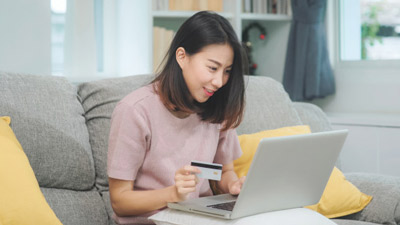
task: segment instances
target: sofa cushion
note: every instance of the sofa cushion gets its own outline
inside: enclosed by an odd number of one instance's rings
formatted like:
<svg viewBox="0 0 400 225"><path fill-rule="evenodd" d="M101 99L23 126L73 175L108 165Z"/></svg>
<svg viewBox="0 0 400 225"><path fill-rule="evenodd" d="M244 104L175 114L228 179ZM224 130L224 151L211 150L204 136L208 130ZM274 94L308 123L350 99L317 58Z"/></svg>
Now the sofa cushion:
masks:
<svg viewBox="0 0 400 225"><path fill-rule="evenodd" d="M87 125L90 136L90 143L92 147L96 171L96 185L99 190L108 190L107 162L108 140L111 115L118 101L134 90L149 83L153 77L148 75L138 75L128 77L108 79L90 82L79 85L78 89L78 93L81 99L87 121Z"/></svg>
<svg viewBox="0 0 400 225"><path fill-rule="evenodd" d="M61 222L65 225L108 225L108 216L103 202L99 192L95 191L77 191L61 189L49 188L41 188L41 192L42 191L48 203L55 213Z"/></svg>
<svg viewBox="0 0 400 225"><path fill-rule="evenodd" d="M112 217L113 213L114 214L111 204L110 195L109 191L104 191L100 193L102 194L101 195L106 208L107 214L108 212L109 220L109 224L112 225L116 225L116 223Z"/></svg>
<svg viewBox="0 0 400 225"><path fill-rule="evenodd" d="M381 224L367 222L363 221L352 220L336 219L332 219L333 223L334 222L338 225L379 225Z"/></svg>
<svg viewBox="0 0 400 225"><path fill-rule="evenodd" d="M34 171L40 186L45 187L64 188L78 190L85 190L93 187L95 174L92 154L89 142L89 138L82 107L76 95L76 90L65 78L52 76L38 76L17 74L0 72L0 115L12 117L12 121L11 125L27 156Z"/></svg>
<svg viewBox="0 0 400 225"><path fill-rule="evenodd" d="M357 220L381 224L395 225L400 223L399 219L400 207L400 178L392 176L366 173L346 173L346 178L356 186L363 192L374 197L372 201L360 212L343 217L342 219L348 219Z"/></svg>
<svg viewBox="0 0 400 225"><path fill-rule="evenodd" d="M245 89L246 101L245 112L243 121L237 129L238 135L244 134L255 133L263 130L274 129L287 126L302 125L302 123L295 109L294 108L290 99L280 83L268 77L262 76L245 76L246 85Z"/></svg>

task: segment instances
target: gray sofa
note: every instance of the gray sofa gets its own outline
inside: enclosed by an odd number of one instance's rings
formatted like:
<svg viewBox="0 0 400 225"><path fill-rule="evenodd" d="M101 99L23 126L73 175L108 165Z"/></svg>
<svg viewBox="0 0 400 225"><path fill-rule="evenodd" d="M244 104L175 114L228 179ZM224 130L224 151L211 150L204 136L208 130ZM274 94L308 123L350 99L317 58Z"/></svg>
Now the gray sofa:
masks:
<svg viewBox="0 0 400 225"><path fill-rule="evenodd" d="M9 116L13 119L11 125L27 155L43 193L49 204L64 225L89 225L114 224L110 216L112 212L110 204L106 171L107 145L110 116L117 102L125 95L150 81L152 76L142 75L102 80L76 85L69 83L65 78L52 76L37 76L0 72L0 116ZM293 103L278 82L266 77L246 77L246 112L243 122L237 130L239 134L256 132L262 130L302 124L309 124L313 132L332 129L324 113L316 106L305 103ZM400 224L400 178L366 174L346 174L346 177L364 192L374 196L372 202L361 212L334 221L340 225L361 224Z"/></svg>

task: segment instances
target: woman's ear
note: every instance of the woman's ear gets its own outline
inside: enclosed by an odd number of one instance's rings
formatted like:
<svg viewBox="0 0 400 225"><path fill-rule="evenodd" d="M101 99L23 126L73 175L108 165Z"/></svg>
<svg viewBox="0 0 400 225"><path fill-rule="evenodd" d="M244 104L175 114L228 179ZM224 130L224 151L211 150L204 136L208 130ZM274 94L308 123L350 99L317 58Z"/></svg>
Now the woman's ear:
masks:
<svg viewBox="0 0 400 225"><path fill-rule="evenodd" d="M186 55L185 49L183 47L179 47L176 51L176 55L175 53L177 63L178 63L181 69L183 69L184 66L186 61L187 56Z"/></svg>

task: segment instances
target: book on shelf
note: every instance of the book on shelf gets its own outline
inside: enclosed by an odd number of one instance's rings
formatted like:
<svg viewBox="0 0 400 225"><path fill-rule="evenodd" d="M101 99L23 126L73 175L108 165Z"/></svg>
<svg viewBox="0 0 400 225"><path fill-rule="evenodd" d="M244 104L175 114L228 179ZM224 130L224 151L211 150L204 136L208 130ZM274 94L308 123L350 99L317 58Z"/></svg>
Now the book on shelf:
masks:
<svg viewBox="0 0 400 225"><path fill-rule="evenodd" d="M242 0L242 9L243 13L251 13L252 9L252 1L250 0Z"/></svg>
<svg viewBox="0 0 400 225"><path fill-rule="evenodd" d="M169 0L152 0L152 9L155 11L167 11L169 6Z"/></svg>
<svg viewBox="0 0 400 225"><path fill-rule="evenodd" d="M208 10L217 11L223 11L223 0L209 0L207 1L208 3L208 7L207 5Z"/></svg>
<svg viewBox="0 0 400 225"><path fill-rule="evenodd" d="M158 27L157 26L153 27L153 71L158 73L157 69L162 67L161 64L169 48L171 43L174 36L174 32L173 30L169 30L162 27Z"/></svg>
<svg viewBox="0 0 400 225"><path fill-rule="evenodd" d="M201 11L205 10L218 11L222 11L223 9L223 0L169 0L169 5L168 9L172 11Z"/></svg>
<svg viewBox="0 0 400 225"><path fill-rule="evenodd" d="M291 5L290 0L242 0L242 12L245 13L266 14L276 14L291 15Z"/></svg>

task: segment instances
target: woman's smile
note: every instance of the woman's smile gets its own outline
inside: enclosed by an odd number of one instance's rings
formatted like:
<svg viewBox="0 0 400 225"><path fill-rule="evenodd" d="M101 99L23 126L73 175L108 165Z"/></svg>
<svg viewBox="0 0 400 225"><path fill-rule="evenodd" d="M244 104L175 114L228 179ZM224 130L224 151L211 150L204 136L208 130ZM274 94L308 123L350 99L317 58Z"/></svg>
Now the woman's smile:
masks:
<svg viewBox="0 0 400 225"><path fill-rule="evenodd" d="M211 95L212 97L215 91L209 90L211 89L203 88L207 96L211 97Z"/></svg>

